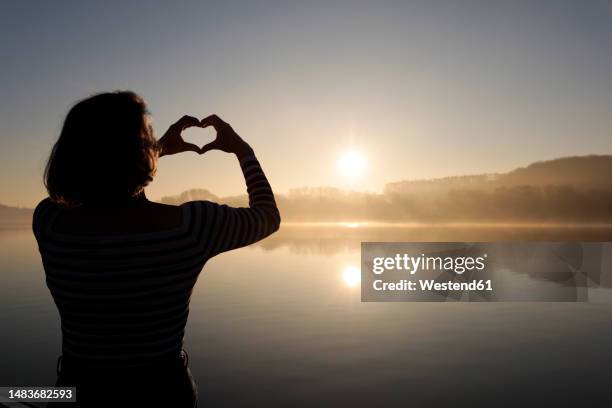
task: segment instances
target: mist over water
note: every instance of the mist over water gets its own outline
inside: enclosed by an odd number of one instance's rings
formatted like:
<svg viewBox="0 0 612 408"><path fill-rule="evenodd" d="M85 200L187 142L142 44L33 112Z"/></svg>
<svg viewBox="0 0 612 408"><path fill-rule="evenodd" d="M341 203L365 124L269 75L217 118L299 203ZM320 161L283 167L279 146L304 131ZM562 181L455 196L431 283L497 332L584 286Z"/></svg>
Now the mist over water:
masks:
<svg viewBox="0 0 612 408"><path fill-rule="evenodd" d="M360 241L422 241L547 240L610 240L610 231L605 228L551 227L512 228L492 227L395 227L359 224L334 225L289 225L260 244L218 256L207 263L193 292L185 342L203 406L372 406L389 405L440 406L444 404L482 406L523 406L526 400L535 405L584 405L587 400L604 402L612 400L609 384L609 365L612 361L609 339L612 335L612 304L576 303L361 303L359 286L355 281L354 269L360 266ZM0 385L52 385L55 380L55 366L61 343L58 313L44 282L44 275L36 244L28 228L0 230L0 255L4 285L0 286L3 367L0 371ZM550 284L516 272L515 279L528 279L533 286Z"/></svg>

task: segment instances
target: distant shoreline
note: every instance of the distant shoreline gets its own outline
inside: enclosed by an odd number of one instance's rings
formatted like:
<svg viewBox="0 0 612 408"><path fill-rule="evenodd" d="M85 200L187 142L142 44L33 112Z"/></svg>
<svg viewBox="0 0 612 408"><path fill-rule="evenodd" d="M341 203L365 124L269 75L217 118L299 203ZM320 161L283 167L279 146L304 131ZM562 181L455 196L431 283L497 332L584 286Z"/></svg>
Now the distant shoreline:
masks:
<svg viewBox="0 0 612 408"><path fill-rule="evenodd" d="M290 221L281 223L283 227L333 227L356 228L424 228L430 227L443 228L548 228L600 228L605 229L612 228L612 223L596 223L556 222L455 222L432 222L428 223L410 222L379 222L375 221L331 222L299 222Z"/></svg>
<svg viewBox="0 0 612 408"><path fill-rule="evenodd" d="M282 223L282 227L295 228L344 228L348 229L371 228L405 228L409 229L428 228L447 228L451 229L456 228L506 228L547 229L551 228L558 229L612 229L612 223L601 223L555 222L501 222L497 221L485 222L478 221L474 222L465 221L459 222L389 222L367 221L287 221ZM4 229L13 228L26 228L31 226L31 220L0 220L0 228Z"/></svg>

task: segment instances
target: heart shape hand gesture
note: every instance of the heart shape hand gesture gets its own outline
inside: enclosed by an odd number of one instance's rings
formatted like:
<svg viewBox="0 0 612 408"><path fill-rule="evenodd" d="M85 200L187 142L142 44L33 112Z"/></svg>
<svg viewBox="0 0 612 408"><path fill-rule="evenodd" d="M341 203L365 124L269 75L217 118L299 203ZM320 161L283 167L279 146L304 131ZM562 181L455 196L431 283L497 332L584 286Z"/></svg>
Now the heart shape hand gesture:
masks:
<svg viewBox="0 0 612 408"><path fill-rule="evenodd" d="M230 125L222 120L216 115L211 115L201 120L191 116L184 116L171 126L158 142L160 150L160 157L188 151L192 151L201 154L205 153L211 150L219 150L230 153L234 153L240 156L246 155L253 152L250 147L233 129ZM184 130L193 127L198 127L205 128L211 126L216 130L217 134L215 140L201 147L185 141L181 134Z"/></svg>

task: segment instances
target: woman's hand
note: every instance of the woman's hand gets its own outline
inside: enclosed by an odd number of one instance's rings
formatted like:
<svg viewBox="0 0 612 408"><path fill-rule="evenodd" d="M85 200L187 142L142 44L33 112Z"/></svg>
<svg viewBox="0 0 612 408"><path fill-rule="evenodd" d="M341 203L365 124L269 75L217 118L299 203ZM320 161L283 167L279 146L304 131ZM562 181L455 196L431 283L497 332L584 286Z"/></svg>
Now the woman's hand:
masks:
<svg viewBox="0 0 612 408"><path fill-rule="evenodd" d="M189 116L184 116L170 127L158 142L158 145L160 149L159 157L176 154L187 151L192 151L197 153L201 153L201 149L195 144L185 142L180 134L186 129L192 127L203 127L197 118Z"/></svg>
<svg viewBox="0 0 612 408"><path fill-rule="evenodd" d="M230 125L222 120L216 115L210 115L200 121L200 126L204 128L210 126L211 126L216 130L217 135L215 140L203 146L200 150L200 154L206 153L207 151L214 150L219 150L230 153L236 154L238 158L241 158L253 154L253 150L233 129Z"/></svg>

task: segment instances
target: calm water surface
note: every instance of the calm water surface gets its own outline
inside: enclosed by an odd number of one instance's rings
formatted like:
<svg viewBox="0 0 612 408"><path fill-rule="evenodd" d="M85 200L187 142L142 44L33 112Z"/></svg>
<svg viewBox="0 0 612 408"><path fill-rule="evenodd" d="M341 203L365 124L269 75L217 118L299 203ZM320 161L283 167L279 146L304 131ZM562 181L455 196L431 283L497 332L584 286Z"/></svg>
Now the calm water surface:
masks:
<svg viewBox="0 0 612 408"><path fill-rule="evenodd" d="M610 406L612 399L612 305L584 303L360 303L359 285L353 274L360 262L359 241L398 241L551 239L610 240L610 231L536 230L442 228L367 228L351 225L343 227L287 227L261 244L218 256L207 264L194 290L185 344L190 356L190 366L199 386L201 406L464 406ZM29 229L0 229L0 265L2 274L0 320L2 327L0 365L0 385L52 385L55 380L55 363L60 350L59 317L45 283L37 247Z"/></svg>

